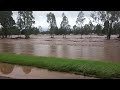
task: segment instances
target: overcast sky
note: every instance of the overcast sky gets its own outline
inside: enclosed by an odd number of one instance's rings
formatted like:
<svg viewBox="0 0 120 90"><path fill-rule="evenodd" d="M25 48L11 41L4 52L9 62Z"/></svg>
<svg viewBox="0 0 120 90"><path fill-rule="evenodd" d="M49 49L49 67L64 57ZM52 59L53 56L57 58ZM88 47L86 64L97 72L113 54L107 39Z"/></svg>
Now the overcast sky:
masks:
<svg viewBox="0 0 120 90"><path fill-rule="evenodd" d="M47 22L47 16L46 18L47 13L51 12L55 14L57 25L59 28L60 26L60 24L62 20L62 13L64 12L67 17L68 17L69 23L71 26L72 28L74 24L75 26L75 24L79 11L33 11L33 15L35 18L35 22L34 26L37 27L41 26L43 28L48 28L49 24ZM90 13L92 12L88 11L83 11L86 19L84 22L84 24L89 23L89 19L87 18L90 18ZM17 11L13 11L13 17L15 21L17 21L17 17L18 13Z"/></svg>

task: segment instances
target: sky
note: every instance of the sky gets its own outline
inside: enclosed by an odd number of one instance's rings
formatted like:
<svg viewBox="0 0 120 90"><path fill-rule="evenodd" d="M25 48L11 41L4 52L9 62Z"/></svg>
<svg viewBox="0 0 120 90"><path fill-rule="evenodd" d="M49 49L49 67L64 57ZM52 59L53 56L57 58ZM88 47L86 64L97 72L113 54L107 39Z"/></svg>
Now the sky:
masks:
<svg viewBox="0 0 120 90"><path fill-rule="evenodd" d="M35 24L33 26L37 27L41 26L43 28L48 28L49 24L47 23L47 19L46 15L50 12L54 13L54 14L56 18L56 22L58 27L60 27L60 24L62 20L62 13L64 12L64 14L68 17L69 23L71 26L72 28L76 23L76 21L79 11L37 11L33 11L33 15L35 19ZM91 11L83 11L86 19L84 22L84 24L85 24L89 23L89 19L91 19L92 20L90 16ZM13 17L15 21L16 23L17 21L18 11L13 11Z"/></svg>

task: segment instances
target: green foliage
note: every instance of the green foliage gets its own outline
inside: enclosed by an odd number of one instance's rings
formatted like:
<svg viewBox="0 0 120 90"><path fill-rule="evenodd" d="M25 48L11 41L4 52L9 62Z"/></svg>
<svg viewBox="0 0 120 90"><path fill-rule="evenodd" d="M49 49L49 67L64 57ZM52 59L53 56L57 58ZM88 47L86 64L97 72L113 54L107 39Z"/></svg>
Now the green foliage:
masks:
<svg viewBox="0 0 120 90"><path fill-rule="evenodd" d="M67 32L71 31L70 30L70 27L68 19L63 12L62 17L63 17L62 21L60 25L60 29L63 35L63 39L65 35L65 39L66 37Z"/></svg>
<svg viewBox="0 0 120 90"><path fill-rule="evenodd" d="M98 35L102 35L102 26L99 24L97 24L95 28L95 33Z"/></svg>
<svg viewBox="0 0 120 90"><path fill-rule="evenodd" d="M76 20L76 26L75 27L73 27L75 29L75 35L77 32L81 34L81 39L83 34L84 34L84 28L82 27L82 24L83 24L84 20L86 19L84 18L84 13L82 11L80 12L79 13L77 17L77 20ZM76 28L76 29L75 28Z"/></svg>
<svg viewBox="0 0 120 90"><path fill-rule="evenodd" d="M31 11L18 11L17 23L15 26L15 22L12 17L12 11L0 11L0 23L2 27L0 31L0 36L1 34L2 38L7 38L8 34L10 36L16 34L14 35L19 35L24 34L25 36L25 38L30 38L28 37L32 34L34 34L36 35L40 33L42 34L46 34L50 33L51 34L51 38L54 37L54 34L59 35L63 35L63 37L67 35L68 34L81 34L81 38L83 34L87 34L85 35L92 34L105 35L105 34L107 35L107 39L110 39L112 33L113 34L119 34L119 38L120 36L120 31L119 27L120 17L120 11L93 11L90 16L91 16L93 20L91 21L90 19L89 23L83 26L84 21L85 19L83 11L80 11L78 15L76 20L76 24L73 27L73 29L71 29L71 25L70 27L68 19L64 13L62 15L62 21L60 25L60 28L57 27L55 15L51 12L47 14L47 21L49 24L49 31L42 31L42 27L40 25L39 30L35 27L32 27L32 25L36 22L34 21L33 12ZM95 27L93 24L93 22L96 22L97 24Z"/></svg>
<svg viewBox="0 0 120 90"><path fill-rule="evenodd" d="M50 25L49 24L50 29L48 30L50 30L51 38L54 38L54 34L58 32L58 27L57 27L55 15L51 12L47 14L47 21Z"/></svg>
<svg viewBox="0 0 120 90"><path fill-rule="evenodd" d="M76 25L81 26L83 23L85 19L84 17L84 13L82 11L80 12L79 13L77 17L76 24Z"/></svg>
<svg viewBox="0 0 120 90"><path fill-rule="evenodd" d="M35 34L36 35L40 33L38 28L36 27L31 27L30 32L30 34Z"/></svg>
<svg viewBox="0 0 120 90"><path fill-rule="evenodd" d="M118 22L120 18L120 11L97 11L91 14L91 16L95 20L98 19L100 21L100 20L103 22L104 22L104 29L103 30L104 30L104 32L106 32L108 41L110 38L112 33L112 30L113 30L113 24L114 22ZM96 13L97 13L97 14ZM95 15L96 14L96 15ZM99 23L98 24L99 24Z"/></svg>
<svg viewBox="0 0 120 90"><path fill-rule="evenodd" d="M91 31L90 28L89 24L85 24L84 29L84 34L86 35L90 34Z"/></svg>
<svg viewBox="0 0 120 90"><path fill-rule="evenodd" d="M14 26L10 28L9 36L10 35L19 35L20 31L18 28L19 27Z"/></svg>
<svg viewBox="0 0 120 90"><path fill-rule="evenodd" d="M33 12L31 11L19 11L18 14L18 19L17 24L21 32L21 30L24 30L26 40L27 38L31 38L29 37L30 35L31 30L30 32L32 24L34 24L35 23L33 15Z"/></svg>
<svg viewBox="0 0 120 90"><path fill-rule="evenodd" d="M74 35L78 34L77 30L77 26L75 24L73 27L73 33Z"/></svg>
<svg viewBox="0 0 120 90"><path fill-rule="evenodd" d="M0 24L1 24L3 28L2 29L2 37L5 38L3 37L7 38L9 30L14 24L15 26L15 22L12 17L12 11L0 11Z"/></svg>
<svg viewBox="0 0 120 90"><path fill-rule="evenodd" d="M119 34L120 37L120 22L116 22L115 24L114 22L113 29L112 33L115 34Z"/></svg>

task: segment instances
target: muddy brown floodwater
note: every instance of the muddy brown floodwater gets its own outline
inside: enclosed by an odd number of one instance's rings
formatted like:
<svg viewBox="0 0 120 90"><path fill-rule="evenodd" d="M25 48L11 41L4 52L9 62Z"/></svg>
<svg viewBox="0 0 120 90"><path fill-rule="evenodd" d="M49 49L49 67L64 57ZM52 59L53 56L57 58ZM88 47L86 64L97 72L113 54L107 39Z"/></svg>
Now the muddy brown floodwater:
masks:
<svg viewBox="0 0 120 90"><path fill-rule="evenodd" d="M26 54L42 56L63 57L61 58L79 58L95 60L116 62L120 62L120 41L115 39L118 36L112 36L111 40L107 40L106 41L105 36L95 36L95 35L90 38L89 37L91 36L83 36L83 39L80 39L80 35L75 35L77 36L71 35L67 36L66 40L61 37L63 36L55 36L55 38L51 39L50 36L46 35L39 35L35 36L33 35L32 34L31 39L0 39L0 52L7 52L19 54ZM12 65L10 64L0 63L0 78L8 78L27 79L96 79L92 77L81 76L83 75L78 75L67 73L59 72L49 71L45 69L40 69L32 67L22 66ZM17 36L12 36L15 37Z"/></svg>
<svg viewBox="0 0 120 90"><path fill-rule="evenodd" d="M72 58L79 58L95 60L99 60L104 61L104 60L114 62L120 62L120 41L115 39L118 37L116 36L112 36L111 40L107 40L106 41L105 36L91 36L91 38L88 37L90 37L89 35L85 36L83 36L83 39L80 39L80 35L75 35L77 36L72 35L68 35L67 38L68 39L63 39L62 36L55 36L55 38L51 39L50 36L46 35L39 35L35 36L33 35L32 34L31 39L0 39L0 52L9 52L19 54L29 54L41 56L51 56L55 57ZM17 36L12 36L15 37Z"/></svg>

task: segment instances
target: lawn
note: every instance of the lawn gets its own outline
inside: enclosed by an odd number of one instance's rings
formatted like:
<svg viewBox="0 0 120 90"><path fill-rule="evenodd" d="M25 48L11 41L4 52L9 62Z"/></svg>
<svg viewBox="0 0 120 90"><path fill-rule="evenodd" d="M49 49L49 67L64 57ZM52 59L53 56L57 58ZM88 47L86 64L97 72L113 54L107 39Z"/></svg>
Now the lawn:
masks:
<svg viewBox="0 0 120 90"><path fill-rule="evenodd" d="M120 78L120 63L105 62L99 61L86 60L80 59L71 59L63 58L47 57L40 56L24 55L19 55L8 53L0 53L0 62L6 63L13 64L21 65L32 66L36 67L50 70L55 71L66 72L78 74L82 75L98 77L99 78Z"/></svg>

